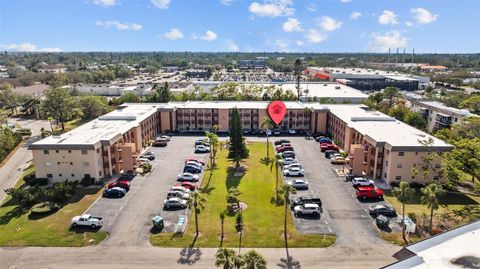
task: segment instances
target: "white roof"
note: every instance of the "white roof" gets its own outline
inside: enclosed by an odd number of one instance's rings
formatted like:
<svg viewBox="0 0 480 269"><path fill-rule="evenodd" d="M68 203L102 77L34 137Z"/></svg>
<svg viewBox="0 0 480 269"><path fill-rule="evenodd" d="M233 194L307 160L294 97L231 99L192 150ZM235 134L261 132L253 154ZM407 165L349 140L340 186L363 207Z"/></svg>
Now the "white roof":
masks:
<svg viewBox="0 0 480 269"><path fill-rule="evenodd" d="M437 101L421 101L419 103L436 108L450 112L456 114L468 117L469 116L476 116L476 114L474 114L465 109L459 109L451 107L449 107L442 103Z"/></svg>
<svg viewBox="0 0 480 269"><path fill-rule="evenodd" d="M167 105L170 107L181 108L189 109L187 108L196 109L231 109L235 107L239 109L267 109L269 101L188 101L186 102L171 102ZM292 101L285 101L286 109L304 109L304 103Z"/></svg>

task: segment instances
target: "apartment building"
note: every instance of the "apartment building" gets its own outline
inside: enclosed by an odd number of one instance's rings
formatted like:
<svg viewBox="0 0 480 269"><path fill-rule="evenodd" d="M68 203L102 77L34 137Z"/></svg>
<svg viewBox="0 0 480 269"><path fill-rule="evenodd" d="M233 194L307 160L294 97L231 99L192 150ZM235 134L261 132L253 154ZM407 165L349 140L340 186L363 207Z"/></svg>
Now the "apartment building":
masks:
<svg viewBox="0 0 480 269"><path fill-rule="evenodd" d="M462 120L468 117L475 116L479 116L472 113L465 109L458 109L447 106L440 102L434 101L417 101L413 100L411 103L411 110L419 113L426 119L427 123L427 130L430 132L434 132L441 129L446 128L450 128L451 126L462 122Z"/></svg>
<svg viewBox="0 0 480 269"><path fill-rule="evenodd" d="M238 102L234 101L189 101L157 104L125 104L113 111L62 135L49 137L30 145L33 154L37 177L48 178L53 181L70 180L80 180L86 176L98 178L109 177L124 171L136 169L136 156L157 134L172 132L183 133L209 130L215 125L219 126L219 132L225 132L229 130L230 111L235 107L239 110L243 129L250 130L262 130L261 124L263 118L268 116L267 109L269 102L257 101ZM293 102L285 102L287 110L285 117L279 124L279 128L285 130L289 129L302 130L314 133L330 135L352 157L351 168L355 174L392 182L403 180L421 182L431 180L439 180L440 160L436 153L452 150L452 146L423 132L381 113L369 111L366 106ZM432 171L427 178L412 174L412 168L422 168L424 156L434 156ZM433 143L427 147L422 145L420 141L432 139Z"/></svg>

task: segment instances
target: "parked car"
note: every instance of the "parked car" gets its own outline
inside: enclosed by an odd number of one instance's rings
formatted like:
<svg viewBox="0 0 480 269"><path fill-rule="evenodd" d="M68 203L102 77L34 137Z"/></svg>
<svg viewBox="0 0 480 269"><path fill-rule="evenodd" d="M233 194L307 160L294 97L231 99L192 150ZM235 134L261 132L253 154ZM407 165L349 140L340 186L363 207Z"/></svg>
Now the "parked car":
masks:
<svg viewBox="0 0 480 269"><path fill-rule="evenodd" d="M320 207L316 204L306 204L302 205L299 205L294 207L294 212L295 216L308 215L320 215L321 211Z"/></svg>
<svg viewBox="0 0 480 269"><path fill-rule="evenodd" d="M182 182L178 184L176 184L191 191L194 191L197 187L197 185L191 182L188 182L184 181L186 182Z"/></svg>
<svg viewBox="0 0 480 269"><path fill-rule="evenodd" d="M294 195L290 197L290 202L292 210L295 206L307 204L317 204L320 208L321 210L322 206L322 202L320 198L320 197L312 195L304 195L300 196Z"/></svg>
<svg viewBox="0 0 480 269"><path fill-rule="evenodd" d="M355 188L367 186L370 187L374 187L374 182L373 180L369 180L365 178L361 177L355 177L352 181L353 188L354 186Z"/></svg>
<svg viewBox="0 0 480 269"><path fill-rule="evenodd" d="M346 175L345 173L346 180L350 181L357 177L359 177L352 174L348 173Z"/></svg>
<svg viewBox="0 0 480 269"><path fill-rule="evenodd" d="M338 146L334 145L336 144L323 143L321 144L320 145L321 152L325 152L327 150L337 150L337 151L339 150Z"/></svg>
<svg viewBox="0 0 480 269"><path fill-rule="evenodd" d="M197 174L202 172L202 169L200 167L191 165L185 165L183 170L184 174L186 171L186 173L190 173Z"/></svg>
<svg viewBox="0 0 480 269"><path fill-rule="evenodd" d="M325 150L324 153L325 158L331 159L329 158L331 158L333 154L338 153L339 153L338 150Z"/></svg>
<svg viewBox="0 0 480 269"><path fill-rule="evenodd" d="M303 179L296 179L294 180L287 181L287 184L291 185L293 187L298 190L307 190L309 187L309 182Z"/></svg>
<svg viewBox="0 0 480 269"><path fill-rule="evenodd" d="M185 193L189 193L192 191L190 190L189 189L182 186L178 184L177 184L171 187L171 191L180 191Z"/></svg>
<svg viewBox="0 0 480 269"><path fill-rule="evenodd" d="M197 145L195 148L195 153L209 153L210 151L209 147L207 147L203 145Z"/></svg>
<svg viewBox="0 0 480 269"><path fill-rule="evenodd" d="M293 168L284 169L283 173L285 177L286 176L304 176L304 170L300 168L296 167L291 167Z"/></svg>
<svg viewBox="0 0 480 269"><path fill-rule="evenodd" d="M126 180L130 181L134 179L135 175L133 174L122 174L119 178L118 180Z"/></svg>
<svg viewBox="0 0 480 269"><path fill-rule="evenodd" d="M166 199L164 202L164 208L167 209L173 209L171 208L179 209L183 209L187 208L187 201L179 198L173 197L172 198Z"/></svg>
<svg viewBox="0 0 480 269"><path fill-rule="evenodd" d="M271 136L272 135L272 131L270 130L266 130L266 132L265 132L267 136Z"/></svg>
<svg viewBox="0 0 480 269"><path fill-rule="evenodd" d="M285 169L297 168L302 169L302 168L301 164L297 162L298 163L294 163L287 165L285 165L284 168Z"/></svg>
<svg viewBox="0 0 480 269"><path fill-rule="evenodd" d="M118 187L112 187L114 188L107 189L103 192L102 196L107 198L114 197L120 198L125 196L126 192L126 190L122 188Z"/></svg>
<svg viewBox="0 0 480 269"><path fill-rule="evenodd" d="M384 204L378 204L376 205L371 205L369 208L369 213L372 217L376 218L377 216L382 215L388 217L396 217L397 215L395 208L394 208L391 206Z"/></svg>
<svg viewBox="0 0 480 269"><path fill-rule="evenodd" d="M130 182L127 180L117 180L117 181L109 183L107 186L107 189L110 189L115 187L119 187L125 189L126 192L128 192L130 187Z"/></svg>
<svg viewBox="0 0 480 269"><path fill-rule="evenodd" d="M330 162L333 164L346 164L348 163L348 159L345 158L341 156L335 156L331 158Z"/></svg>
<svg viewBox="0 0 480 269"><path fill-rule="evenodd" d="M294 135L296 134L296 130L294 129L289 129L288 132L289 134Z"/></svg>
<svg viewBox="0 0 480 269"><path fill-rule="evenodd" d="M152 151L148 151L143 154L145 156L154 156L155 158L156 154Z"/></svg>
<svg viewBox="0 0 480 269"><path fill-rule="evenodd" d="M186 172L179 174L177 177L177 181L190 181L195 182L199 181L199 176L188 172Z"/></svg>
<svg viewBox="0 0 480 269"><path fill-rule="evenodd" d="M166 141L170 141L171 140L171 136L166 135L162 135L158 138L161 139L165 139Z"/></svg>
<svg viewBox="0 0 480 269"><path fill-rule="evenodd" d="M273 130L273 135L276 136L280 136L280 130L276 129Z"/></svg>
<svg viewBox="0 0 480 269"><path fill-rule="evenodd" d="M155 140L152 144L153 147L164 147L168 145L168 141L164 139L159 139Z"/></svg>
<svg viewBox="0 0 480 269"><path fill-rule="evenodd" d="M290 144L290 141L285 139L279 139L281 140L276 140L274 143L274 145L278 146L279 145L286 144Z"/></svg>
<svg viewBox="0 0 480 269"><path fill-rule="evenodd" d="M205 162L199 159L195 158L188 158L185 160L185 164L186 163L190 161L193 161L198 163L202 165L202 166L205 165Z"/></svg>
<svg viewBox="0 0 480 269"><path fill-rule="evenodd" d="M291 147L293 146L289 143L282 143L284 144L276 145L275 148L276 150L283 147Z"/></svg>
<svg viewBox="0 0 480 269"><path fill-rule="evenodd" d="M195 141L195 146L197 146L201 145L209 147L210 145L206 139L199 139Z"/></svg>
<svg viewBox="0 0 480 269"><path fill-rule="evenodd" d="M279 153L281 153L287 151L294 151L294 148L290 146L283 146L278 148L275 150Z"/></svg>
<svg viewBox="0 0 480 269"><path fill-rule="evenodd" d="M187 200L190 198L190 195L191 194L180 191L172 190L167 193L167 199L175 197L178 198L182 199Z"/></svg>
<svg viewBox="0 0 480 269"><path fill-rule="evenodd" d="M383 191L379 189L376 187L358 187L356 194L357 198L361 198L364 199L368 198L375 199L383 199Z"/></svg>
<svg viewBox="0 0 480 269"><path fill-rule="evenodd" d="M80 216L76 216L72 218L71 223L72 227L83 226L88 226L94 229L103 225L103 221L102 217L93 216L89 214L84 214Z"/></svg>
<svg viewBox="0 0 480 269"><path fill-rule="evenodd" d="M324 143L330 144L333 144L333 141L329 138L327 138L323 137L325 138L321 138L317 141L321 144Z"/></svg>
<svg viewBox="0 0 480 269"><path fill-rule="evenodd" d="M149 159L147 160L151 161L155 160L155 156L153 155L144 155L146 154L140 156L140 158L144 159Z"/></svg>
<svg viewBox="0 0 480 269"><path fill-rule="evenodd" d="M286 152L279 153L281 157L285 159L286 158L295 158L295 153L292 151L284 151Z"/></svg>
<svg viewBox="0 0 480 269"><path fill-rule="evenodd" d="M296 160L298 159L290 158L284 158L286 159L281 159L281 163L285 166L295 163L299 162Z"/></svg>
<svg viewBox="0 0 480 269"><path fill-rule="evenodd" d="M198 163L194 161L189 161L184 164L187 165L198 167L200 169L204 168L203 167L202 164Z"/></svg>
<svg viewBox="0 0 480 269"><path fill-rule="evenodd" d="M138 157L137 160L138 161L146 163L149 163L150 161L150 159L142 157Z"/></svg>

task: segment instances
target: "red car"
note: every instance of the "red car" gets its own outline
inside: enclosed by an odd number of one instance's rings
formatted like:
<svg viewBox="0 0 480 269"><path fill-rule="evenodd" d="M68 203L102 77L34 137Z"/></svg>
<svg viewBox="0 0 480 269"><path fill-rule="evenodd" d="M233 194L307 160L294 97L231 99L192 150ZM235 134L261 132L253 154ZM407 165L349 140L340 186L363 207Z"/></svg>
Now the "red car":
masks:
<svg viewBox="0 0 480 269"><path fill-rule="evenodd" d="M203 165L205 165L205 162L199 159L195 158L188 158L185 160L185 164L186 163L190 161L193 161L199 163Z"/></svg>
<svg viewBox="0 0 480 269"><path fill-rule="evenodd" d="M368 198L373 199L383 199L383 191L379 189L376 187L358 187L356 194L357 198L361 198L364 199Z"/></svg>
<svg viewBox="0 0 480 269"><path fill-rule="evenodd" d="M126 180L117 180L119 181L109 183L107 186L108 189L110 189L114 187L119 187L125 189L127 191L129 191L130 186L130 182Z"/></svg>
<svg viewBox="0 0 480 269"><path fill-rule="evenodd" d="M278 148L275 150L279 153L281 153L287 151L294 151L294 148L290 146L283 146Z"/></svg>
<svg viewBox="0 0 480 269"><path fill-rule="evenodd" d="M190 191L194 191L196 188L197 187L196 184L189 182L181 182L175 185L177 186L181 186L190 190Z"/></svg>
<svg viewBox="0 0 480 269"><path fill-rule="evenodd" d="M334 144L323 143L321 144L320 145L321 152L325 152L327 150L334 150L338 151L339 150L338 146Z"/></svg>

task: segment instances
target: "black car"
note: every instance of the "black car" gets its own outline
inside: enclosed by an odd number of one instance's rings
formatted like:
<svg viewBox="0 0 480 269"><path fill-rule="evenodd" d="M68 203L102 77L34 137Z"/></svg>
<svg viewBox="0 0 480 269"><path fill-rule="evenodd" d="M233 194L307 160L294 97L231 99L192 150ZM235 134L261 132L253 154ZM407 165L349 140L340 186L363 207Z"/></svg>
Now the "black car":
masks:
<svg viewBox="0 0 480 269"><path fill-rule="evenodd" d="M108 197L106 198L113 197L117 197L119 198L125 196L126 192L125 190L119 187L113 187L115 188L111 188L104 191L102 195L104 197Z"/></svg>
<svg viewBox="0 0 480 269"><path fill-rule="evenodd" d="M286 151L282 153L280 153L281 157L285 159L286 158L295 158L295 153L292 151Z"/></svg>
<svg viewBox="0 0 480 269"><path fill-rule="evenodd" d="M119 178L118 180L126 180L130 181L134 179L135 175L133 174L122 174Z"/></svg>
<svg viewBox="0 0 480 269"><path fill-rule="evenodd" d="M185 165L183 172L186 173L184 172L191 173L201 173L201 168L191 165Z"/></svg>
<svg viewBox="0 0 480 269"><path fill-rule="evenodd" d="M338 150L325 150L324 154L326 159L327 157L328 159L331 158L332 155L336 153L340 153L339 152Z"/></svg>
<svg viewBox="0 0 480 269"><path fill-rule="evenodd" d="M307 204L317 204L320 208L321 210L322 206L322 202L320 198L321 197L313 196L291 196L290 199L291 208L293 209L295 206Z"/></svg>
<svg viewBox="0 0 480 269"><path fill-rule="evenodd" d="M276 145L286 144L290 144L290 141L286 139L279 139L281 140L276 140L274 143L274 145L278 146Z"/></svg>
<svg viewBox="0 0 480 269"><path fill-rule="evenodd" d="M139 157L144 158L145 158L151 161L155 160L155 156L153 155L142 155Z"/></svg>
<svg viewBox="0 0 480 269"><path fill-rule="evenodd" d="M397 216L395 208L385 204L377 204L379 205L374 205L370 206L369 210L369 214L373 217L375 218L379 215L382 215L388 217L395 217Z"/></svg>

